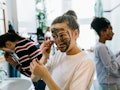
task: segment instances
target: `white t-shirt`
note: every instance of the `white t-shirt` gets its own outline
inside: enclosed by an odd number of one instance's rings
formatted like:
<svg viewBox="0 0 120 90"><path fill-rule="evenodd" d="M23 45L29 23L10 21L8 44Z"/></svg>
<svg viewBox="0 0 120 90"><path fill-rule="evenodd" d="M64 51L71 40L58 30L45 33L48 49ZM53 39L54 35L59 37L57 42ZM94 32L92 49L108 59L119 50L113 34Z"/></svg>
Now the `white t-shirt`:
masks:
<svg viewBox="0 0 120 90"><path fill-rule="evenodd" d="M61 89L62 90L89 90L92 82L95 70L94 62L93 61L91 57L84 52L81 52L75 55L66 55L66 53L63 53L59 51L57 51L53 58L47 62L46 66L50 72L53 79ZM49 90L47 86L46 89L47 90Z"/></svg>

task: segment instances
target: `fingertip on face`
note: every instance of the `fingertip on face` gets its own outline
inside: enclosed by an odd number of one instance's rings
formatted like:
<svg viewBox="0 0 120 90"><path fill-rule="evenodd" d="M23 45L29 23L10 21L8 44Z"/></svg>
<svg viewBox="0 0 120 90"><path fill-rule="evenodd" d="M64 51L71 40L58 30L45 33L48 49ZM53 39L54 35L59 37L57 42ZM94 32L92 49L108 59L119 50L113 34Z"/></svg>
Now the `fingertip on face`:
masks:
<svg viewBox="0 0 120 90"><path fill-rule="evenodd" d="M50 43L51 46L54 42L54 40L51 40Z"/></svg>

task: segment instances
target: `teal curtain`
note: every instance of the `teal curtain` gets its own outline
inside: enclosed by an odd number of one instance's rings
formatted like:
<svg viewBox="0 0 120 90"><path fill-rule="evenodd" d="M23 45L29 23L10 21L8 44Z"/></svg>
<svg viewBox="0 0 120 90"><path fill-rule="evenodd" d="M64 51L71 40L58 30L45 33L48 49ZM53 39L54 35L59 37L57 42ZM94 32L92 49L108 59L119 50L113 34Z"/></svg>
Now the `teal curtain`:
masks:
<svg viewBox="0 0 120 90"><path fill-rule="evenodd" d="M104 16L103 15L103 8L102 1L100 0L96 0L94 8L95 16L100 17Z"/></svg>
<svg viewBox="0 0 120 90"><path fill-rule="evenodd" d="M14 67L10 64L9 65L9 77L21 77L21 75L19 71ZM11 57L13 57L15 61L19 63L18 59L19 59L16 54L17 53L11 53Z"/></svg>
<svg viewBox="0 0 120 90"><path fill-rule="evenodd" d="M9 64L9 77L21 77L21 75L19 71L17 70L16 69L16 68Z"/></svg>

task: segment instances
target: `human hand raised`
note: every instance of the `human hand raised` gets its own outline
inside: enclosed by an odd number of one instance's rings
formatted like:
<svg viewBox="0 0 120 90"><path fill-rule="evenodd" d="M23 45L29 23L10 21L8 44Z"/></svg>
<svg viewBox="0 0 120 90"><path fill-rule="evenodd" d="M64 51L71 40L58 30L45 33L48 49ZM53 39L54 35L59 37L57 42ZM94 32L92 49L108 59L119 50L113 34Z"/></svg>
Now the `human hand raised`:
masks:
<svg viewBox="0 0 120 90"><path fill-rule="evenodd" d="M45 58L48 58L51 50L51 46L53 45L54 41L52 40L49 40L45 41L41 44L40 49L42 53Z"/></svg>
<svg viewBox="0 0 120 90"><path fill-rule="evenodd" d="M4 55L5 60L10 63L10 62L14 61L9 52L5 52Z"/></svg>

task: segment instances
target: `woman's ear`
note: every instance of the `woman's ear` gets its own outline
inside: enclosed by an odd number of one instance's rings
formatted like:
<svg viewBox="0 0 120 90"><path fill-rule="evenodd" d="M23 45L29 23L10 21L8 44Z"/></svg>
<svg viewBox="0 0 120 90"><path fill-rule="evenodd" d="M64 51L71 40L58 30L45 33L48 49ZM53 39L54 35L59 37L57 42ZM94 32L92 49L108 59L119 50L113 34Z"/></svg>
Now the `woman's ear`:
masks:
<svg viewBox="0 0 120 90"><path fill-rule="evenodd" d="M79 30L75 29L77 30L74 30L74 37L77 39L79 35Z"/></svg>
<svg viewBox="0 0 120 90"><path fill-rule="evenodd" d="M105 36L105 32L107 31L101 31L100 34L101 36Z"/></svg>
<svg viewBox="0 0 120 90"><path fill-rule="evenodd" d="M5 43L5 47L8 48L10 48L12 46L12 42L10 41L6 41Z"/></svg>

